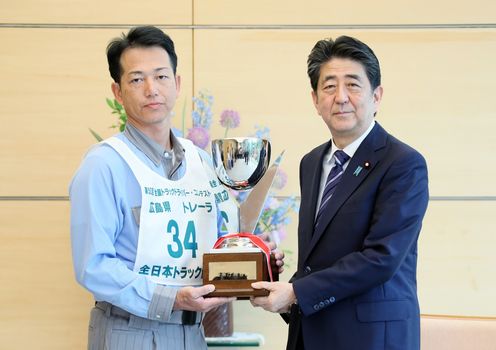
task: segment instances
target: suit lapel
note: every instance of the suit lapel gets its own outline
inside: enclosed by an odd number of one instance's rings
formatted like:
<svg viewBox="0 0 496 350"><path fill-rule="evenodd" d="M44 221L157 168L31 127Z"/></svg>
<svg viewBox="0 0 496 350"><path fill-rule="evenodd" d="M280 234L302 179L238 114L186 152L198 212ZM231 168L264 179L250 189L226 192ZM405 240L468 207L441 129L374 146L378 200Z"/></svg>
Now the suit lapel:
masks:
<svg viewBox="0 0 496 350"><path fill-rule="evenodd" d="M321 178L322 166L323 159L328 150L331 145L331 141L326 144L321 145L312 159L310 159L304 164L309 164L312 166L305 169L306 175L301 175L303 180L302 183L302 193L306 193L309 199L305 199L305 203L300 203L300 225L304 229L300 233L303 237L302 243L307 245L312 237L314 226L314 220L316 213L316 208ZM305 251L304 247L300 247Z"/></svg>
<svg viewBox="0 0 496 350"><path fill-rule="evenodd" d="M340 182L321 217L321 221L317 230L312 235L304 258L306 259L313 249L340 208L351 195L367 178L381 160L383 152L379 152L386 144L387 133L377 122L370 134L366 137L355 153L343 174ZM317 201L317 197L312 195L312 200ZM318 193L318 183L314 192ZM314 215L316 209L314 203ZM313 221L312 226L311 230L313 230Z"/></svg>

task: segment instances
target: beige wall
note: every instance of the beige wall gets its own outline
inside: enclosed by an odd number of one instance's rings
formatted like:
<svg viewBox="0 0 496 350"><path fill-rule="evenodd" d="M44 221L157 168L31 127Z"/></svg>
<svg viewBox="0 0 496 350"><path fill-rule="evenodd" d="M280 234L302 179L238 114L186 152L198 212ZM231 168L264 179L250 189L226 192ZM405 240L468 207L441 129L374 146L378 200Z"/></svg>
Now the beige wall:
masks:
<svg viewBox="0 0 496 350"><path fill-rule="evenodd" d="M86 149L94 143L89 126L106 137L115 132L108 127L116 121L104 102L111 94L104 49L110 39L138 24L158 24L174 38L179 57L178 71L183 77L182 93L176 108L175 126L181 127L181 114L184 103L189 116L193 92L207 88L215 97L215 121L224 108L238 109L242 119L242 126L230 136L251 134L255 124L269 126L275 152L286 150L283 167L290 177L282 195L298 194L298 163L303 154L329 137L328 131L314 111L306 71L306 58L314 43L321 38L345 34L355 36L370 44L381 61L385 94L377 120L390 131L422 152L429 163L431 199L420 241L418 281L422 312L458 315L496 316L495 294L496 259L492 248L496 242L492 219L496 209L496 169L493 152L496 148L494 108L496 37L495 5L489 0L467 2L431 1L384 1L380 4L360 0L352 3L321 1L190 1L154 0L143 2L129 1L45 1L21 0L0 5L0 77L0 237L2 241L0 260L1 291L0 344L8 344L8 349L84 349L91 296L74 282L70 255L67 186ZM235 307L235 330L265 334L267 349L282 349L287 329L277 316L253 309L247 302L236 302ZM282 248L296 251L296 217ZM296 267L290 256L290 266L283 275L286 280ZM211 134L221 136L223 131L214 123Z"/></svg>

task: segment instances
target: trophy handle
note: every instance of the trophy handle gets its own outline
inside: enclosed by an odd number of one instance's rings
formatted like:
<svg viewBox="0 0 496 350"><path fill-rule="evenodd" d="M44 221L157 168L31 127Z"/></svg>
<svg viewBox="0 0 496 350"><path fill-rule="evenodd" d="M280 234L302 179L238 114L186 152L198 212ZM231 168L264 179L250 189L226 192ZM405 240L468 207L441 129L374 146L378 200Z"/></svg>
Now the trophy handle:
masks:
<svg viewBox="0 0 496 350"><path fill-rule="evenodd" d="M269 167L264 176L250 192L248 196L244 202L240 204L239 210L240 218L239 220L240 232L248 232L253 233L255 229L263 208L263 206L267 198L268 194L273 182L284 153L284 150L275 161L273 165Z"/></svg>

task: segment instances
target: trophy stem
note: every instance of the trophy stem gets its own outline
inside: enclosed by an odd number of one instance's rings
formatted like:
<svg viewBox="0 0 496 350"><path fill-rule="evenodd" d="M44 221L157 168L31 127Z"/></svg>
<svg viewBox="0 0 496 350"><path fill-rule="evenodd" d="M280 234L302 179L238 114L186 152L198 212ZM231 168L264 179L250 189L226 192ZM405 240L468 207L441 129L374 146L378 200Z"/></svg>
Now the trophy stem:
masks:
<svg viewBox="0 0 496 350"><path fill-rule="evenodd" d="M232 336L233 332L233 307L232 302L225 304L221 305L207 312L204 317L203 324L206 337L227 337Z"/></svg>

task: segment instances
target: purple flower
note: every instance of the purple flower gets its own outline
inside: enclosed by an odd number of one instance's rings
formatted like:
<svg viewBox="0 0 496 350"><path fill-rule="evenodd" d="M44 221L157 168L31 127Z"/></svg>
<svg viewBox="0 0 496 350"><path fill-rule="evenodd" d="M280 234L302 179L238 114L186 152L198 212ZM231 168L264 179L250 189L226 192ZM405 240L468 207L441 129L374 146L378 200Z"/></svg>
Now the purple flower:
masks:
<svg viewBox="0 0 496 350"><path fill-rule="evenodd" d="M287 182L287 174L280 168L279 168L275 177L272 185L275 189L279 189L279 190L284 188Z"/></svg>
<svg viewBox="0 0 496 350"><path fill-rule="evenodd" d="M228 128L230 129L238 127L240 123L240 117L238 112L234 110L231 110L227 109L222 111L220 118L220 125L224 127L224 128Z"/></svg>
<svg viewBox="0 0 496 350"><path fill-rule="evenodd" d="M187 138L192 141L195 145L203 149L205 149L207 145L208 145L210 140L210 136L208 130L203 127L199 126L192 128L188 130L188 133Z"/></svg>
<svg viewBox="0 0 496 350"><path fill-rule="evenodd" d="M278 227L278 229L271 232L271 237L275 242L278 246L279 245L281 241L285 239L287 237L287 233L284 227L282 225Z"/></svg>

